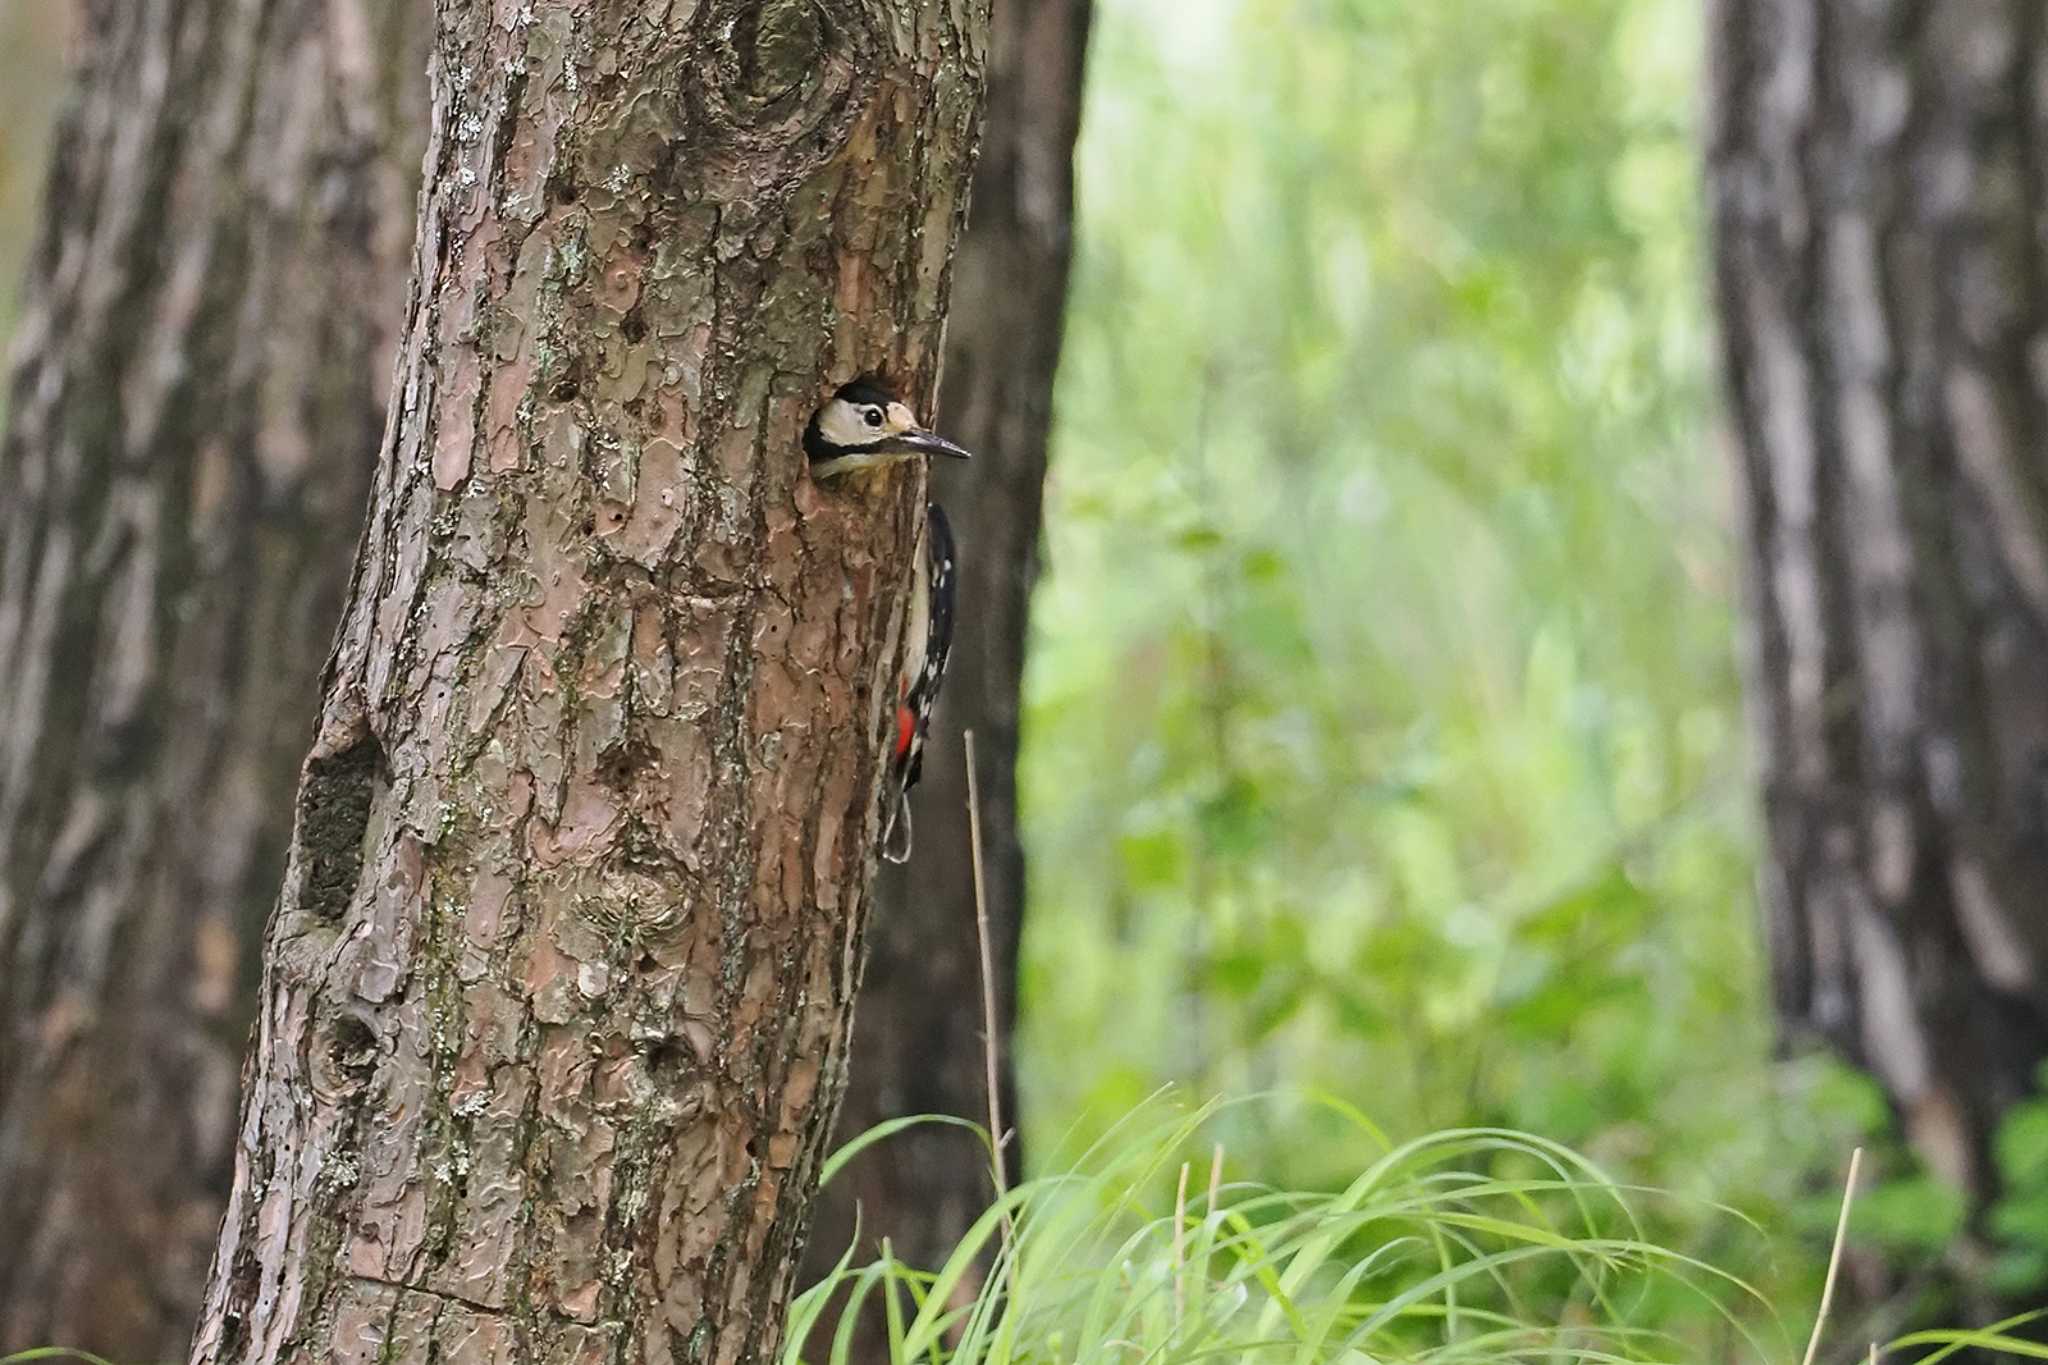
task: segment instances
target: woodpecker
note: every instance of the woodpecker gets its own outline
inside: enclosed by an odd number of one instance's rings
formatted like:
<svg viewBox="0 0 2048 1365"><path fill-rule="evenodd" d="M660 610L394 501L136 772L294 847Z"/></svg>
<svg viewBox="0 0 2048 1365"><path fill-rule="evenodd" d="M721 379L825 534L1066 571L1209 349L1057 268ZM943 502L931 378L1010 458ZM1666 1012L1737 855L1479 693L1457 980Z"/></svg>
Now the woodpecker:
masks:
<svg viewBox="0 0 2048 1365"><path fill-rule="evenodd" d="M956 581L956 546L943 508L928 501L913 560L916 567L904 644L896 679L893 742L884 790L883 856L898 864L909 860L913 835L908 795L919 780L930 725L952 646ZM920 426L893 386L872 373L843 385L810 419L803 439L813 478L821 480L925 456L971 459L967 450Z"/></svg>
<svg viewBox="0 0 2048 1365"><path fill-rule="evenodd" d="M920 426L911 411L887 382L871 374L844 384L811 418L803 439L813 478L820 480L924 456L940 455L960 459L971 458L968 451Z"/></svg>
<svg viewBox="0 0 2048 1365"><path fill-rule="evenodd" d="M942 506L928 502L916 561L920 569L913 585L902 666L899 670L892 756L886 780L883 855L899 865L909 859L913 832L908 794L918 782L931 722L952 647L956 583L955 542Z"/></svg>

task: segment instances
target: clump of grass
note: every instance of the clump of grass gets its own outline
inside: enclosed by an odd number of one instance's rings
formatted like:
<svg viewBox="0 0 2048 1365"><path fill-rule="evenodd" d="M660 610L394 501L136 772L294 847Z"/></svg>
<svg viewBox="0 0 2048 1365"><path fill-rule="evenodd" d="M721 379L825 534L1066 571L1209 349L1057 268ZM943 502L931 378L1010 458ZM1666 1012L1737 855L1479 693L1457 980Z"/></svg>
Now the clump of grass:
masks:
<svg viewBox="0 0 2048 1365"><path fill-rule="evenodd" d="M1200 1145L1202 1130L1227 1104L1180 1107L1161 1094L1053 1175L1001 1192L937 1271L904 1265L888 1251L859 1266L850 1247L833 1273L797 1297L782 1352L783 1365L847 1365L863 1312L880 1312L893 1365L1179 1365L1201 1361L1435 1365L1700 1360L1709 1354L1663 1329L1675 1290L1739 1335L1751 1362L1801 1359L1772 1306L1743 1280L1643 1237L1633 1206L1661 1194L1616 1182L1583 1157L1536 1135L1469 1127L1393 1146L1352 1114L1383 1152L1342 1191L1291 1191L1225 1179L1223 1150ZM2048 1347L2012 1334L2048 1309L1976 1330L1912 1332L1867 1355L1934 1365L1965 1349L2048 1360ZM988 1135L963 1119L898 1119L851 1142L827 1163L826 1181L853 1155L918 1121L944 1121ZM1824 1303L1803 1361L1814 1360L1828 1313Z"/></svg>
<svg viewBox="0 0 2048 1365"><path fill-rule="evenodd" d="M1188 1109L1164 1094L1146 1103L1058 1173L1003 1191L936 1271L907 1266L888 1253L856 1267L853 1250L791 1305L782 1365L845 1365L864 1311L880 1311L893 1365L1203 1365L1213 1362L1451 1365L1607 1365L1624 1361L1799 1360L1769 1303L1740 1279L1644 1239L1634 1206L1659 1195L1614 1181L1585 1158L1540 1137L1496 1128L1460 1128L1392 1146L1363 1117L1342 1109L1383 1153L1341 1191L1291 1191L1226 1179L1224 1153L1201 1138L1226 1103ZM1866 1360L1938 1365L1965 1350L2048 1361L2048 1346L2013 1335L2048 1316L2047 1308L1973 1330L1918 1331L1868 1349ZM1693 1299L1743 1343L1743 1349L1705 1350L1664 1330L1673 1291ZM825 1181L867 1147L919 1122L952 1123L988 1135L960 1118L922 1118L885 1123L847 1145L826 1164ZM51 1347L0 1355L0 1365L111 1364L87 1352ZM1824 1297L1803 1361L1816 1360L1829 1307ZM1836 1238L1838 1265L1854 1168Z"/></svg>
<svg viewBox="0 0 2048 1365"><path fill-rule="evenodd" d="M793 1303L783 1365L842 1365L851 1359L861 1314L880 1313L893 1365L1173 1365L1208 1361L1439 1365L1740 1359L1761 1362L1802 1359L1772 1305L1743 1280L1644 1238L1634 1206L1663 1195L1616 1182L1585 1158L1541 1137L1497 1128L1458 1129L1391 1146L1360 1115L1348 1114L1383 1153L1341 1191L1289 1191L1224 1179L1224 1152L1199 1140L1223 1103L1187 1109L1160 1095L1055 1174L1004 1191L936 1271L907 1266L888 1252L857 1266L852 1252ZM2048 1360L2048 1347L2011 1335L2048 1310L1971 1331L1913 1332L1867 1355L1935 1365L1966 1348ZM1674 1294L1725 1328L1719 1352L1669 1332ZM865 1147L913 1123L965 1120L901 1120L865 1134L832 1158L825 1179ZM1824 1304L1803 1359L1813 1361L1828 1314Z"/></svg>
<svg viewBox="0 0 2048 1365"><path fill-rule="evenodd" d="M794 1304L784 1363L847 1361L859 1315L879 1302L894 1362L940 1365L1004 1365L1008 1362L1375 1361L1608 1361L1682 1358L1679 1343L1646 1324L1645 1296L1674 1290L1697 1299L1747 1339L1754 1359L1789 1358L1749 1334L1769 1308L1743 1281L1643 1238L1631 1201L1642 1197L1564 1147L1528 1134L1490 1128L1456 1129L1392 1147L1358 1116L1361 1134L1384 1152L1339 1192L1293 1191L1224 1179L1224 1153L1199 1141L1220 1103L1187 1110L1161 1096L1129 1117L1059 1174L1028 1181L998 1198L936 1271L906 1266L888 1253L855 1267L852 1254ZM893 1127L850 1145L826 1172L867 1144Z"/></svg>

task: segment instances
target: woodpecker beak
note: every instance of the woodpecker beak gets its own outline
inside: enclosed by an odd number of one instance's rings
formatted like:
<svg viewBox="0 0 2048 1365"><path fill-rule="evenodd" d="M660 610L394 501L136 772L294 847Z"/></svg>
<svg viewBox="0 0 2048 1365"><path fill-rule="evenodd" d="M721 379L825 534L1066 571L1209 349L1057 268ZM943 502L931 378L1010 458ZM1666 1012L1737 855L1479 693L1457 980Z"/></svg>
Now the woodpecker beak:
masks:
<svg viewBox="0 0 2048 1365"><path fill-rule="evenodd" d="M970 452L958 445L922 428L913 427L886 439L880 447L888 451L948 457L965 460L972 458Z"/></svg>

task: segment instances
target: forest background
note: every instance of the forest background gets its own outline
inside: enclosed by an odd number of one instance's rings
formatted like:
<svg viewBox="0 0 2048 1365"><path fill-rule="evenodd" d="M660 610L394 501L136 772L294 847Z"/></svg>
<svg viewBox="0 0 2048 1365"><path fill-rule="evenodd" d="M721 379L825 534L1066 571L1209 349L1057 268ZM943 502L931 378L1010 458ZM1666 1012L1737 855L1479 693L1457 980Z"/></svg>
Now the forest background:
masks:
<svg viewBox="0 0 2048 1365"><path fill-rule="evenodd" d="M1955 1310L1934 1268L1964 1229L1964 1199L1914 1165L1870 1080L1810 1048L1782 1049L1772 1016L1756 892L1760 837L1738 678L1735 508L1717 419L1701 182L1701 14L1694 0L1100 1L1094 17L1077 162L1074 272L1047 478L1043 573L1032 601L1019 776L1028 879L1015 1043L1025 1153L1068 1151L1169 1082L1194 1096L1272 1094L1217 1121L1233 1176L1301 1189L1341 1185L1364 1161L1357 1130L1305 1096L1336 1096L1398 1138L1456 1124L1511 1126L1571 1145L1629 1181L1673 1192L1651 1205L1654 1237L1756 1283L1797 1333L1816 1300L1848 1149L1871 1143L1878 1177L1857 1211L1855 1244L1883 1261L1892 1324ZM21 276L61 73L61 7L8 0L0 6L0 298ZM2008 1180L1983 1271L2009 1296L2048 1287L2048 1111L2022 1105L1998 1143Z"/></svg>

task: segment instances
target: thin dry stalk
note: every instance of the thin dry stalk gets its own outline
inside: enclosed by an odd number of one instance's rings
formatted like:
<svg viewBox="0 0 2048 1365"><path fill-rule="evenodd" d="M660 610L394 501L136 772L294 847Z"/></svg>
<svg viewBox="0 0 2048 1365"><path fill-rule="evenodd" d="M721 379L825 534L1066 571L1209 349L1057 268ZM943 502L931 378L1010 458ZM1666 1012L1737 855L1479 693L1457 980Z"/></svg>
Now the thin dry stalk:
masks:
<svg viewBox="0 0 2048 1365"><path fill-rule="evenodd" d="M1004 1125L999 1084L1000 1037L996 1011L992 941L986 905L984 861L974 735L971 729L964 732L969 822L984 1021L984 1056L989 1132L992 1149L992 1176L998 1202L1004 1204L1002 1223L1002 1252L1007 1269L1011 1305L1017 1304L1017 1274L1014 1222L1007 1206L1008 1185L1004 1153L1009 1137Z"/></svg>
<svg viewBox="0 0 2048 1365"><path fill-rule="evenodd" d="M1830 1310L1845 1247L1847 1230L1864 1149L1858 1147L1852 1152L1835 1234L1818 1313L1801 1365L1814 1365ZM1875 1361L1875 1348L1873 1344L1871 1360Z"/></svg>

